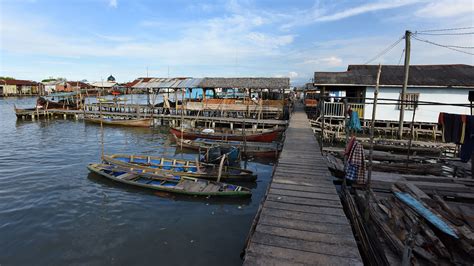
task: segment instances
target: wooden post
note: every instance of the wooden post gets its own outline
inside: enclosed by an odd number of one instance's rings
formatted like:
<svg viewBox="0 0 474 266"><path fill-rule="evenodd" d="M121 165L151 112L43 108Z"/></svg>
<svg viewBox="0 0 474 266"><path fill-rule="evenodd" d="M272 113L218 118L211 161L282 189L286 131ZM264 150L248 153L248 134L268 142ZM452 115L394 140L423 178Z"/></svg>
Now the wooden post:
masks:
<svg viewBox="0 0 474 266"><path fill-rule="evenodd" d="M348 122L348 118L347 114L348 108L348 103L347 98L344 98L343 102L344 104L344 117L345 143L346 148L349 141L349 137ZM347 157L344 153L344 169L346 169L348 156ZM343 179L343 185L342 183L343 190L346 186L346 178Z"/></svg>
<svg viewBox="0 0 474 266"><path fill-rule="evenodd" d="M412 119L410 127L410 137L408 145L407 154L407 159L406 166L408 169L408 162L410 157L412 142L413 137L414 123L415 115L417 107L417 101L413 102L414 109L413 112Z"/></svg>
<svg viewBox="0 0 474 266"><path fill-rule="evenodd" d="M321 151L323 150L324 142L324 136L325 118L325 109L324 105L325 103L325 86L323 86L321 91L320 94L320 116L322 120L321 121Z"/></svg>
<svg viewBox="0 0 474 266"><path fill-rule="evenodd" d="M102 114L101 101L99 101L99 107L100 121L101 137L101 160L103 160L104 156L104 140L103 123L103 118Z"/></svg>
<svg viewBox="0 0 474 266"><path fill-rule="evenodd" d="M367 178L366 203L366 207L364 215L365 221L368 221L369 217L370 192L371 188L372 163L373 158L374 138L374 128L376 113L377 101L379 89L379 83L381 72L381 65L379 64L378 72L377 73L376 86L374 92L374 98L372 114L370 129L370 143L368 173Z"/></svg>
<svg viewBox="0 0 474 266"><path fill-rule="evenodd" d="M177 115L178 107L178 100L177 91L178 90L174 89L174 93L175 107L175 115Z"/></svg>
<svg viewBox="0 0 474 266"><path fill-rule="evenodd" d="M405 102L404 104L408 81L409 74L410 52L410 42L411 32L407 30L405 33L405 52L404 73L404 82L402 90L400 97L400 109L399 126L399 130L398 135L399 139L402 139L403 135L404 112L405 106Z"/></svg>
<svg viewBox="0 0 474 266"><path fill-rule="evenodd" d="M223 165L225 161L227 155L225 153L222 157L219 165L218 174L217 182L221 182L220 181L222 175L222 171Z"/></svg>
<svg viewBox="0 0 474 266"><path fill-rule="evenodd" d="M183 138L184 132L183 134L184 128L183 129L184 117L184 102L185 94L184 90L182 90L182 94L181 115L181 126L180 124L181 132L181 143L180 141L181 151L183 148ZM177 100L176 102L176 107L177 105Z"/></svg>

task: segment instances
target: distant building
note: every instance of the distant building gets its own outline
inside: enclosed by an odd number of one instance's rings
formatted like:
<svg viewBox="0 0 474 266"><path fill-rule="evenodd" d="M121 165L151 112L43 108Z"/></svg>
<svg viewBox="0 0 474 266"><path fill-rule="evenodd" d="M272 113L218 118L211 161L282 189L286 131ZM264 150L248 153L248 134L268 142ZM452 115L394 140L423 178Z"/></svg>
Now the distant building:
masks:
<svg viewBox="0 0 474 266"><path fill-rule="evenodd" d="M108 82L116 82L116 80L111 74L107 79Z"/></svg>
<svg viewBox="0 0 474 266"><path fill-rule="evenodd" d="M74 91L90 89L92 86L84 82L80 81L61 81L56 83L55 90L57 92L70 92Z"/></svg>
<svg viewBox="0 0 474 266"><path fill-rule="evenodd" d="M42 84L37 82L28 80L6 79L0 81L0 96L4 96L27 95L33 95L44 94L44 88Z"/></svg>
<svg viewBox="0 0 474 266"><path fill-rule="evenodd" d="M81 90L86 90L92 87L92 86L88 84L81 81L68 81L66 82L65 91L69 92Z"/></svg>
<svg viewBox="0 0 474 266"><path fill-rule="evenodd" d="M62 80L51 80L53 81L42 82L46 94L55 93L53 92L59 91L60 88L64 88L64 83L66 83Z"/></svg>
<svg viewBox="0 0 474 266"><path fill-rule="evenodd" d="M118 86L118 83L114 81L101 81L97 82L93 82L89 84L98 91L110 91L114 89Z"/></svg>
<svg viewBox="0 0 474 266"><path fill-rule="evenodd" d="M416 65L410 66L407 92L404 99L411 102L406 104L404 120L410 121L415 107L413 102L418 101L459 104L468 104L468 94L470 90L474 90L474 66L468 65L457 64L453 65ZM323 88L331 102L325 102L325 116L344 117L342 102L339 97L347 97L352 109L357 111L362 118L370 120L372 113L373 101L378 65L349 65L346 72L314 72L314 85L320 92ZM404 77L404 67L396 65L384 65L381 71L378 101L376 116L376 120L399 121L400 105L393 100L400 100ZM415 120L421 122L437 122L439 112L445 112L461 114L470 114L470 108L459 106L437 105L417 105ZM394 99L389 101L383 99Z"/></svg>

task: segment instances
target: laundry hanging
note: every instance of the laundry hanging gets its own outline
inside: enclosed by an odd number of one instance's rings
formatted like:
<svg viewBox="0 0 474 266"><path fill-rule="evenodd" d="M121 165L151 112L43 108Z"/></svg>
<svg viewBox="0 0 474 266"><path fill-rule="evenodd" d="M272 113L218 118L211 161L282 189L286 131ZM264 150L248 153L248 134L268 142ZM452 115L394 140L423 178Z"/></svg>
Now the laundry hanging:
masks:
<svg viewBox="0 0 474 266"><path fill-rule="evenodd" d="M460 157L463 162L468 162L474 149L474 116L460 114L440 113L438 120L438 124L440 124L442 128L442 136L443 142L450 143L461 144L461 150L459 154Z"/></svg>
<svg viewBox="0 0 474 266"><path fill-rule="evenodd" d="M358 184L365 184L365 157L364 150L362 144L355 140L355 137L352 137L351 141L349 142L345 152L349 151L348 156L345 172L346 172L345 177L347 179L355 181Z"/></svg>
<svg viewBox="0 0 474 266"><path fill-rule="evenodd" d="M349 122L347 126L348 128L356 131L357 132L361 131L362 129L359 117L358 112L357 112L350 109L348 110L349 118Z"/></svg>
<svg viewBox="0 0 474 266"><path fill-rule="evenodd" d="M466 134L465 133L466 126L467 120L467 115L456 114L444 113L439 113L438 124L440 124L442 128L442 136L443 142L460 144L464 143Z"/></svg>

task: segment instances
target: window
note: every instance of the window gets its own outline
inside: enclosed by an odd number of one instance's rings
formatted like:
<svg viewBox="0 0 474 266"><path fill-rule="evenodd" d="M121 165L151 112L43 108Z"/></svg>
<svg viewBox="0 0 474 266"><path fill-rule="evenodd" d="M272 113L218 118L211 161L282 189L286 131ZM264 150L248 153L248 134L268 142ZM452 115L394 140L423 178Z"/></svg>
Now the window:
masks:
<svg viewBox="0 0 474 266"><path fill-rule="evenodd" d="M419 98L419 93L407 93L406 92L404 101L405 105L405 110L413 110L415 109L415 105L417 105ZM397 109L400 109L401 103L399 102L397 106ZM401 92L399 98L400 100L401 98ZM417 107L418 109L418 106Z"/></svg>

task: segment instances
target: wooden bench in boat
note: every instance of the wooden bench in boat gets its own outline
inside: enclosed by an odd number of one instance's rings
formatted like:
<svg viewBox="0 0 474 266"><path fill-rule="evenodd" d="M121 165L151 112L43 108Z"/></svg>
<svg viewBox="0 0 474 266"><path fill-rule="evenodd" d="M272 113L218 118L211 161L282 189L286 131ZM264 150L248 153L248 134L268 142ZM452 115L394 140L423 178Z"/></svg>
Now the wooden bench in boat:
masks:
<svg viewBox="0 0 474 266"><path fill-rule="evenodd" d="M131 181L139 177L137 176L139 175L132 173L127 173L123 174L117 177L119 178L127 181Z"/></svg>

